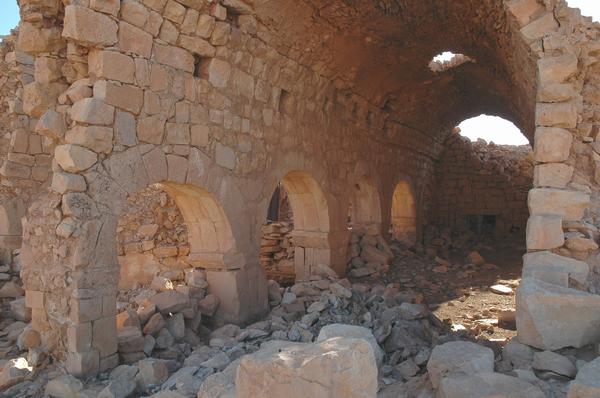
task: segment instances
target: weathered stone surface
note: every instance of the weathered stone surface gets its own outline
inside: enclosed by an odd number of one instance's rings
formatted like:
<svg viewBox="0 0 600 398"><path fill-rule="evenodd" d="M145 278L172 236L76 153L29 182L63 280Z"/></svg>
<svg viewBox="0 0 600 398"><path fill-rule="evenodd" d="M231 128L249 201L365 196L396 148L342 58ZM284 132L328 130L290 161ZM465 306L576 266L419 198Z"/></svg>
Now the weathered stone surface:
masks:
<svg viewBox="0 0 600 398"><path fill-rule="evenodd" d="M377 366L370 344L361 339L343 338L335 338L314 344L302 344L283 342L271 342L266 344L257 352L241 359L236 378L236 397L240 398L265 396L310 397L328 397L332 396L355 397L375 397L377 389Z"/></svg>
<svg viewBox="0 0 600 398"><path fill-rule="evenodd" d="M154 53L156 61L174 68L186 71L190 73L194 71L194 57L190 52L181 48L156 44L154 47Z"/></svg>
<svg viewBox="0 0 600 398"><path fill-rule="evenodd" d="M535 166L534 171L534 186L537 187L565 188L568 183L570 182L573 175L574 168L572 166L562 163L547 163L545 164L540 164Z"/></svg>
<svg viewBox="0 0 600 398"><path fill-rule="evenodd" d="M161 144L164 136L165 126L166 121L162 116L158 115L147 117L139 120L137 128L137 137L139 141L155 144Z"/></svg>
<svg viewBox="0 0 600 398"><path fill-rule="evenodd" d="M520 342L540 349L553 350L569 346L580 347L600 339L600 296L573 289L567 288L528 278L524 278L518 290L516 297L518 338Z"/></svg>
<svg viewBox="0 0 600 398"><path fill-rule="evenodd" d="M566 128L575 128L577 124L577 120L578 112L576 104L573 102L565 102L563 103L538 103L536 109L536 124L540 126L544 126Z"/></svg>
<svg viewBox="0 0 600 398"><path fill-rule="evenodd" d="M539 162L561 162L568 159L573 139L572 135L568 130L557 128L539 127L536 131L535 135L534 154L535 160Z"/></svg>
<svg viewBox="0 0 600 398"><path fill-rule="evenodd" d="M434 388L438 388L442 379L450 375L459 374L470 374L494 372L494 355L491 349L470 342L456 341L436 346L433 350L427 365L430 379Z"/></svg>
<svg viewBox="0 0 600 398"><path fill-rule="evenodd" d="M564 243L564 234L562 228L562 217L559 215L531 215L527 223L526 240L528 250L544 250L556 248L562 246Z"/></svg>
<svg viewBox="0 0 600 398"><path fill-rule="evenodd" d="M335 337L354 338L361 339L367 341L371 346L376 359L378 366L382 365L384 353L377 342L371 331L367 328L358 326L339 324L330 324L321 329L315 342L321 342Z"/></svg>
<svg viewBox="0 0 600 398"><path fill-rule="evenodd" d="M137 115L139 114L143 104L143 90L132 85L120 85L105 81L106 80L99 80L94 85L94 97L109 105L119 108Z"/></svg>
<svg viewBox="0 0 600 398"><path fill-rule="evenodd" d="M81 146L69 144L57 146L55 150L55 159L62 169L68 172L79 172L87 169L97 162L97 154Z"/></svg>
<svg viewBox="0 0 600 398"><path fill-rule="evenodd" d="M68 144L73 144L88 148L97 153L110 153L113 148L113 129L109 127L97 126L76 126L70 130L68 130L65 136L65 142Z"/></svg>
<svg viewBox="0 0 600 398"><path fill-rule="evenodd" d="M116 43L118 26L114 20L104 14L93 11L88 8L76 5L70 5L65 8L64 26L62 34L63 37L74 40L82 44L104 46L108 46Z"/></svg>
<svg viewBox="0 0 600 398"><path fill-rule="evenodd" d="M36 82L32 82L23 87L23 112L28 115L34 118L39 118L52 106L56 104L56 101L60 93L66 88L63 84L59 83L41 84Z"/></svg>
<svg viewBox="0 0 600 398"><path fill-rule="evenodd" d="M141 29L126 22L120 22L119 27L119 32L118 36L119 48L124 51L133 53L146 58L150 58L153 44L153 38L151 34Z"/></svg>
<svg viewBox="0 0 600 398"><path fill-rule="evenodd" d="M600 376L600 358L596 358L596 359L584 365L579 371L575 380L571 382L568 393L567 398L594 398L600 396Z"/></svg>
<svg viewBox="0 0 600 398"><path fill-rule="evenodd" d="M472 374L463 374L447 376L442 379L437 396L445 398L543 398L546 396L538 387L518 378L498 373L486 372L479 372Z"/></svg>
<svg viewBox="0 0 600 398"><path fill-rule="evenodd" d="M133 83L134 81L135 67L133 59L128 56L115 51L92 50L89 54L88 59L89 74L97 78L104 78L110 80L116 80L125 83Z"/></svg>
<svg viewBox="0 0 600 398"><path fill-rule="evenodd" d="M561 83L578 72L578 60L576 56L572 54L564 54L564 55L548 57L544 57L538 60L539 80L542 85L553 83Z"/></svg>
<svg viewBox="0 0 600 398"><path fill-rule="evenodd" d="M584 262L552 253L548 251L543 251L525 254L523 258L523 278L529 277L553 284L565 287L569 287L569 277L583 285L587 279L589 271L589 266Z"/></svg>
<svg viewBox="0 0 600 398"><path fill-rule="evenodd" d="M232 72L231 67L227 62L220 60L216 58L213 58L207 61L206 61L201 64L201 73L213 86L221 88L227 87Z"/></svg>
<svg viewBox="0 0 600 398"><path fill-rule="evenodd" d="M3 365L2 371L0 371L0 389L4 390L5 389L21 382L31 375L32 369L24 358L18 358L16 359L10 359L7 363Z"/></svg>
<svg viewBox="0 0 600 398"><path fill-rule="evenodd" d="M66 127L63 115L53 110L48 110L42 115L37 124L35 130L39 134L55 140L61 139L64 135Z"/></svg>
<svg viewBox="0 0 600 398"><path fill-rule="evenodd" d="M574 221L579 220L583 217L583 213L590 203L590 195L586 193L578 191L571 191L548 188L536 188L529 191L528 199L528 203L530 214L534 215L541 214L553 214L562 216L564 221Z"/></svg>
<svg viewBox="0 0 600 398"><path fill-rule="evenodd" d="M96 98L85 98L73 104L70 113L71 118L77 122L100 125L111 125L114 120L114 107L108 105L101 100Z"/></svg>
<svg viewBox="0 0 600 398"><path fill-rule="evenodd" d="M566 376L571 378L575 377L577 370L575 366L567 357L551 351L534 352L533 359L532 368L543 371L550 371L560 375Z"/></svg>
<svg viewBox="0 0 600 398"><path fill-rule="evenodd" d="M70 375L64 375L66 376L61 376L50 381L46 386L45 390L45 394L57 398L76 398L80 397L80 393L83 389L83 384L79 380L74 377Z"/></svg>
<svg viewBox="0 0 600 398"><path fill-rule="evenodd" d="M25 21L21 21L19 26L18 45L21 51L29 53L40 53L57 51L65 45L65 44L61 37L61 30L57 27L52 27L44 28L31 22Z"/></svg>
<svg viewBox="0 0 600 398"><path fill-rule="evenodd" d="M76 174L68 173L54 172L51 186L53 190L59 193L63 194L70 191L73 192L85 192L87 185L83 176Z"/></svg>
<svg viewBox="0 0 600 398"><path fill-rule="evenodd" d="M189 299L182 294L175 291L168 291L157 294L149 299L150 302L156 305L157 309L163 314L170 313L174 313L180 311L186 307L189 303Z"/></svg>
<svg viewBox="0 0 600 398"><path fill-rule="evenodd" d="M135 378L137 385L137 387L140 391L145 392L149 391L153 386L157 386L163 383L169 377L169 371L166 365L163 361L150 358L138 362L137 366L139 371Z"/></svg>

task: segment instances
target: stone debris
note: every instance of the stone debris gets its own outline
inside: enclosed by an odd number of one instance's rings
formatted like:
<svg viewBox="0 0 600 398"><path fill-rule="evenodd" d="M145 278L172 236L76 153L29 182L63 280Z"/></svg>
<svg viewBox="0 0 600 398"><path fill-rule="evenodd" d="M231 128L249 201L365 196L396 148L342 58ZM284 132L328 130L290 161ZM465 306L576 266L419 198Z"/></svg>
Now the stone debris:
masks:
<svg viewBox="0 0 600 398"><path fill-rule="evenodd" d="M269 279L277 280L279 283L288 284L293 283L295 274L294 265L294 254L295 250L291 233L294 225L289 222L283 221L268 223L261 228L262 238L261 236L260 259L261 265L265 271Z"/></svg>

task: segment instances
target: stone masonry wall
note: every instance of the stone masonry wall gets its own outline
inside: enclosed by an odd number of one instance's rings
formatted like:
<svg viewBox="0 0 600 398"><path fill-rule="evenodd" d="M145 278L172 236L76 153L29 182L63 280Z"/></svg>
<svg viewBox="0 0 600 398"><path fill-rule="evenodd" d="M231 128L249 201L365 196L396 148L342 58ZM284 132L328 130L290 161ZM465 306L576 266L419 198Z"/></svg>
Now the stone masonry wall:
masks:
<svg viewBox="0 0 600 398"><path fill-rule="evenodd" d="M435 214L431 222L438 227L447 227L460 233L471 229L467 216L476 216L491 215L496 216L494 230L490 231L494 237L524 239L528 215L527 194L533 184L533 158L531 146L501 146L492 144L488 145L483 140L473 142L457 133L446 139L446 148L442 155L436 168Z"/></svg>

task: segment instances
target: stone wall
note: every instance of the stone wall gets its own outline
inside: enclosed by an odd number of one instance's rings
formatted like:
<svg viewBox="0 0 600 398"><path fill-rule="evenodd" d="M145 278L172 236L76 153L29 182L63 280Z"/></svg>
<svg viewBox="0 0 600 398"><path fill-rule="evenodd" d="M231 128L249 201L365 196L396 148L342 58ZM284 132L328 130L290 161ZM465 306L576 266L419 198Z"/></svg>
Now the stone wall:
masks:
<svg viewBox="0 0 600 398"><path fill-rule="evenodd" d="M524 239L528 215L527 194L533 184L533 154L530 146L503 146L483 141L472 142L467 138L460 136L457 132L446 140L446 148L442 154L436 168L435 214L431 221L435 226L459 232L471 231L478 234L487 233L490 237ZM487 217L483 220L482 216L494 216L494 221Z"/></svg>

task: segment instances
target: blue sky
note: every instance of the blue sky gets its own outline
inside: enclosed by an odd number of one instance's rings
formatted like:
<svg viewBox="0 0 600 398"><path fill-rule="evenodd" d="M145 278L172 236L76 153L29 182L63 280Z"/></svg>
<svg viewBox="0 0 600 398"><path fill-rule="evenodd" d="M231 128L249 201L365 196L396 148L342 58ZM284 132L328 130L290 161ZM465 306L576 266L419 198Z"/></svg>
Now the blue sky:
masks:
<svg viewBox="0 0 600 398"><path fill-rule="evenodd" d="M473 140L480 138L500 144L509 144L518 145L527 143L526 139L512 123L497 117L483 115L476 118L470 119L465 121L459 125L463 135L468 137ZM0 0L0 35L8 34L10 30L18 24L19 18L19 12L16 0ZM596 21L600 21L600 0L567 0L568 4L572 7L576 7L581 9L583 15L592 16ZM451 54L443 54L448 57Z"/></svg>
<svg viewBox="0 0 600 398"><path fill-rule="evenodd" d="M16 27L19 21L19 11L16 0L0 0L0 35L5 35L9 33L12 28Z"/></svg>

